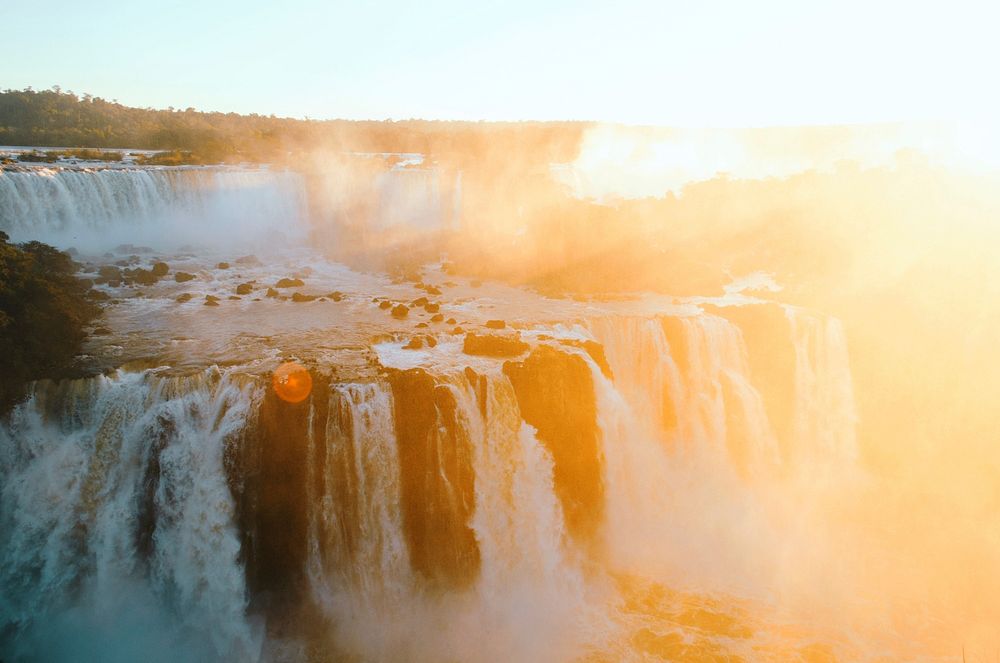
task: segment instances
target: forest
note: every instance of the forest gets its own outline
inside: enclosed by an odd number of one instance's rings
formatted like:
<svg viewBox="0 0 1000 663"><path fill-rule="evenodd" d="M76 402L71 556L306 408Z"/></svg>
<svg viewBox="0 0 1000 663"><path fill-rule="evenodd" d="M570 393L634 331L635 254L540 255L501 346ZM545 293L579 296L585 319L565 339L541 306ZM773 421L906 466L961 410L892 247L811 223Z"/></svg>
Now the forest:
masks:
<svg viewBox="0 0 1000 663"><path fill-rule="evenodd" d="M452 160L475 157L500 146L534 156L547 162L572 160L587 123L500 122L308 120L249 114L201 112L193 108L173 109L135 108L87 94L79 95L56 88L49 90L5 90L0 93L0 145L163 150L183 152L191 163L252 162L285 163L321 148L349 152L400 152L447 156Z"/></svg>

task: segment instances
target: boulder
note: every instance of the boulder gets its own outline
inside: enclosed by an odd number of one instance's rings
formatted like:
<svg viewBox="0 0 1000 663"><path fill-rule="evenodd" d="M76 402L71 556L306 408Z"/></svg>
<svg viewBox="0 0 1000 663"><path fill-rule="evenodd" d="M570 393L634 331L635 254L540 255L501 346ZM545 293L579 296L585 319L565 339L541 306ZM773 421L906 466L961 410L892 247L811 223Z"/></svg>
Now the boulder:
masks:
<svg viewBox="0 0 1000 663"><path fill-rule="evenodd" d="M314 301L318 298L312 295L306 295L299 292L295 292L292 296L292 301L299 303L310 302Z"/></svg>
<svg viewBox="0 0 1000 663"><path fill-rule="evenodd" d="M154 264L151 270L154 275L158 277L166 276L169 271L169 267L167 263L161 261Z"/></svg>
<svg viewBox="0 0 1000 663"><path fill-rule="evenodd" d="M413 336L407 344L403 346L403 349L421 349L423 346L423 341L420 336Z"/></svg>
<svg viewBox="0 0 1000 663"><path fill-rule="evenodd" d="M279 293L276 289L269 287L266 292L266 297L273 298L278 297Z"/></svg>
<svg viewBox="0 0 1000 663"><path fill-rule="evenodd" d="M399 304L392 308L391 313L393 317L401 319L406 317L409 312L409 308L403 304Z"/></svg>
<svg viewBox="0 0 1000 663"><path fill-rule="evenodd" d="M496 357L514 357L522 354L528 350L530 346L521 340L519 334L511 335L481 335L471 332L466 335L463 346L463 352L472 355Z"/></svg>
<svg viewBox="0 0 1000 663"><path fill-rule="evenodd" d="M428 304L428 299L425 297L421 297L414 300L411 304L414 307L422 307Z"/></svg>
<svg viewBox="0 0 1000 663"><path fill-rule="evenodd" d="M383 300L383 301L379 303L379 308L385 310L383 309L388 309L392 307L392 302L387 300Z"/></svg>
<svg viewBox="0 0 1000 663"><path fill-rule="evenodd" d="M506 324L504 320L488 320L485 325L488 329L502 330L506 328Z"/></svg>
<svg viewBox="0 0 1000 663"><path fill-rule="evenodd" d="M431 322L435 323L442 322L444 318L442 314L438 313L431 317Z"/></svg>
<svg viewBox="0 0 1000 663"><path fill-rule="evenodd" d="M236 295L247 295L252 293L253 288L253 284L249 283L241 283L236 288Z"/></svg>
<svg viewBox="0 0 1000 663"><path fill-rule="evenodd" d="M185 272L181 271L175 273L174 278L176 282L181 283L189 281L195 279L195 275Z"/></svg>
<svg viewBox="0 0 1000 663"><path fill-rule="evenodd" d="M326 297L335 302L341 301L344 295L339 291L333 291L335 292L327 293Z"/></svg>
<svg viewBox="0 0 1000 663"><path fill-rule="evenodd" d="M220 262L216 265L217 269L224 270L229 269L231 265L227 262Z"/></svg>
<svg viewBox="0 0 1000 663"><path fill-rule="evenodd" d="M304 282L298 278L281 278L275 285L276 288L284 288L299 287L304 286Z"/></svg>
<svg viewBox="0 0 1000 663"><path fill-rule="evenodd" d="M440 308L440 304L431 302L428 302L423 305L425 311L429 313L438 313Z"/></svg>
<svg viewBox="0 0 1000 663"><path fill-rule="evenodd" d="M191 300L194 296L190 293L182 293L175 299L179 303L183 303Z"/></svg>

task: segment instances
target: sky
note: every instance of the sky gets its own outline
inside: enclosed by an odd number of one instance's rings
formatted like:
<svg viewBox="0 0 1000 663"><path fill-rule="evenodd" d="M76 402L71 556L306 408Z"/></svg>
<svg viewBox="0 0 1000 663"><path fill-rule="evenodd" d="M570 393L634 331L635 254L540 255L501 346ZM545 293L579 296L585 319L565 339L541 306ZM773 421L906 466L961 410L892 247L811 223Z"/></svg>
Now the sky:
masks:
<svg viewBox="0 0 1000 663"><path fill-rule="evenodd" d="M0 59L0 88L60 88L116 100L128 105L258 113L292 117L369 119L586 120L682 127L747 127L994 118L1000 111L995 68L1000 59L997 3L958 1L943 3L780 0L687 2L555 0L381 2L253 1L53 1L0 3L0 30L5 54Z"/></svg>

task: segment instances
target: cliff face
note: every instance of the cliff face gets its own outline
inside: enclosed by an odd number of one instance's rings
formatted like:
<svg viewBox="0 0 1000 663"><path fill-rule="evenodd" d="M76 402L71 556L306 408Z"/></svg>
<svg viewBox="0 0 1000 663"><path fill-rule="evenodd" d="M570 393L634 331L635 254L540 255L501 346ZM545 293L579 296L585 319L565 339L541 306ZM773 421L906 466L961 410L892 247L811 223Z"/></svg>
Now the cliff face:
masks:
<svg viewBox="0 0 1000 663"><path fill-rule="evenodd" d="M578 541L589 542L595 538L603 516L604 490L595 394L590 369L582 357L545 345L535 348L524 361L507 361L502 368L514 387L521 413L525 421L537 430L537 436L553 457L555 491L562 505L568 530Z"/></svg>
<svg viewBox="0 0 1000 663"><path fill-rule="evenodd" d="M479 551L469 522L475 506L475 479L471 457L472 451L467 431L459 420L455 395L449 386L422 369L390 372L390 379L394 403L395 426L398 445L403 524L413 569L434 585L466 585L474 580L480 567Z"/></svg>

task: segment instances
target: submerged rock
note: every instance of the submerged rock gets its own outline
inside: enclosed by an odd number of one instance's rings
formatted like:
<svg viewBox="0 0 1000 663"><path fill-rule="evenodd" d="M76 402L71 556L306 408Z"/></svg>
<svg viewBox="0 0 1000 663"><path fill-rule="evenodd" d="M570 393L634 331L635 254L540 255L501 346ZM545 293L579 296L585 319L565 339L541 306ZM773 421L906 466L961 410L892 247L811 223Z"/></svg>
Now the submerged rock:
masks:
<svg viewBox="0 0 1000 663"><path fill-rule="evenodd" d="M194 296L190 293L182 293L175 299L179 303L183 303L191 300Z"/></svg>

